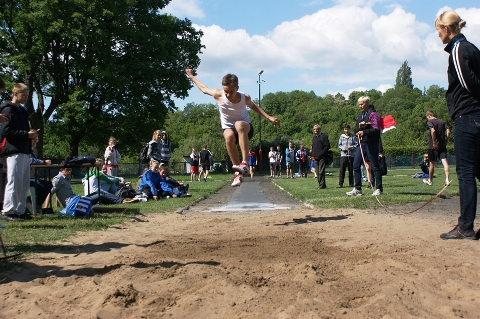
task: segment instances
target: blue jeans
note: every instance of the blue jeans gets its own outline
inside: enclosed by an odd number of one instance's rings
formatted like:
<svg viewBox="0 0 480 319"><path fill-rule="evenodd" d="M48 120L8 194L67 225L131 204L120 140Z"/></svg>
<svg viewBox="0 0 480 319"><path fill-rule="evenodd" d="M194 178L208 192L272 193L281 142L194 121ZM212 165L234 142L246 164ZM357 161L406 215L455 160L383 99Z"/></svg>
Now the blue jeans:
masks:
<svg viewBox="0 0 480 319"><path fill-rule="evenodd" d="M454 121L455 135L454 144L455 150L456 166L456 170L459 183L460 201L460 216L458 219L458 226L463 230L473 230L475 217L476 217L477 197L476 170L478 165L480 145L480 111L479 111L456 117Z"/></svg>
<svg viewBox="0 0 480 319"><path fill-rule="evenodd" d="M378 160L379 151L378 146L378 142L372 143L363 143L357 147L354 155L353 168L354 172L355 188L361 191L362 185L361 165L363 164L362 149L364 153L369 158L371 168L374 173L376 189L380 189L383 193L382 176Z"/></svg>

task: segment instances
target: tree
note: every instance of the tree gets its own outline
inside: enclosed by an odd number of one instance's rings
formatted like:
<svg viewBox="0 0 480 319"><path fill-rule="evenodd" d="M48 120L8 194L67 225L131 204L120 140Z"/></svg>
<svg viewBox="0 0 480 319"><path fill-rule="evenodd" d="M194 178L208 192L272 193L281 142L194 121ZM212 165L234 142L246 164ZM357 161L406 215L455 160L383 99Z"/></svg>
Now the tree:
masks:
<svg viewBox="0 0 480 319"><path fill-rule="evenodd" d="M411 89L413 89L413 84L411 76L412 74L411 68L408 65L408 61L404 61L404 62L400 68L397 72L395 88L399 88L400 87L405 86Z"/></svg>
<svg viewBox="0 0 480 319"><path fill-rule="evenodd" d="M441 98L445 97L446 90L445 89L440 87L437 85L432 85L426 90L425 94L426 96L434 98Z"/></svg>
<svg viewBox="0 0 480 319"><path fill-rule="evenodd" d="M115 135L121 140L128 141L132 150L139 148L138 140L151 135L152 131L163 124L167 112L176 109L172 98L185 97L192 83L184 76L185 65L196 69L200 62L198 55L202 47L200 40L202 32L194 29L188 19L180 20L175 17L159 13L171 0L102 0L70 0L60 1L38 0L3 1L0 7L0 62L3 73L12 73L16 81L23 81L29 86L31 94L27 107L33 127L43 130L45 123L52 122L52 132L59 134L70 144L70 155L77 155L80 141L86 139L93 143L105 143L109 135ZM33 105L33 91L38 96L38 105ZM42 134L39 145L41 157Z"/></svg>

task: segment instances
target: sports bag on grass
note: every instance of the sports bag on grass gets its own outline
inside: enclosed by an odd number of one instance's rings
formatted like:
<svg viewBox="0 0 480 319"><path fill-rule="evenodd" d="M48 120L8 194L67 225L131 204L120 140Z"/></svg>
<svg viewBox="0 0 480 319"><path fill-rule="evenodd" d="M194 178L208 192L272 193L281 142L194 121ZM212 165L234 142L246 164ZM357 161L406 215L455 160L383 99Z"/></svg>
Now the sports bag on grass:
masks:
<svg viewBox="0 0 480 319"><path fill-rule="evenodd" d="M115 195L122 198L134 198L137 194L137 193L133 187L129 185L125 185L118 189Z"/></svg>
<svg viewBox="0 0 480 319"><path fill-rule="evenodd" d="M88 216L91 210L92 206L92 199L89 197L85 197L75 196L69 201L67 205L64 209L60 211L60 215L64 216L77 217L83 217Z"/></svg>

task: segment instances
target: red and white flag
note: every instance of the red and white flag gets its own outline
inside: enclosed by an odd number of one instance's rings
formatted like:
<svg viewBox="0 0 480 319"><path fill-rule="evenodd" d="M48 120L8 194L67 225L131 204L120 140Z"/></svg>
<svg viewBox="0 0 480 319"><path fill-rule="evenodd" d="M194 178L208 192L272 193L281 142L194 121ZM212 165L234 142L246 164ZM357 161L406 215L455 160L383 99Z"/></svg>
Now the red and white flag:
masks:
<svg viewBox="0 0 480 319"><path fill-rule="evenodd" d="M382 117L381 125L382 133L384 133L389 130L394 129L396 128L396 124L395 120L392 115L387 115Z"/></svg>

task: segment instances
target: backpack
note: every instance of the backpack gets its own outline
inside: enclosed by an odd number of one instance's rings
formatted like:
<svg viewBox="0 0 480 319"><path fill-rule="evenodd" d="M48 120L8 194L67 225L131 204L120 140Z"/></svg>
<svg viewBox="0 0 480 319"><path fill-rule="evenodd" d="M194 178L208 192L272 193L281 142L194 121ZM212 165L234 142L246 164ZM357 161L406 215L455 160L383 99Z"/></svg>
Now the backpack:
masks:
<svg viewBox="0 0 480 319"><path fill-rule="evenodd" d="M134 188L130 185L125 185L118 189L114 196L117 196L123 198L134 198L137 194L137 193Z"/></svg>
<svg viewBox="0 0 480 319"><path fill-rule="evenodd" d="M64 216L77 217L83 217L88 216L90 212L93 205L92 203L92 199L89 197L85 197L75 196L69 201L67 205L64 209L60 211L60 215Z"/></svg>
<svg viewBox="0 0 480 319"><path fill-rule="evenodd" d="M147 144L142 148L141 149L139 153L139 159L140 163L148 163L149 161L148 153L149 147L149 143L145 143Z"/></svg>
<svg viewBox="0 0 480 319"><path fill-rule="evenodd" d="M333 152L330 150L328 150L326 155L325 164L327 165L331 165L333 163L334 157Z"/></svg>

